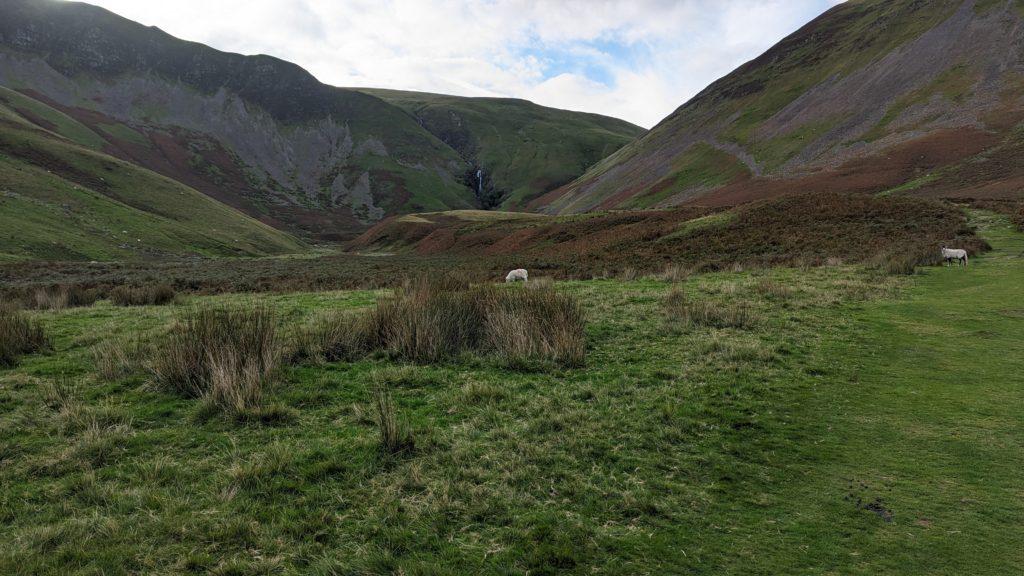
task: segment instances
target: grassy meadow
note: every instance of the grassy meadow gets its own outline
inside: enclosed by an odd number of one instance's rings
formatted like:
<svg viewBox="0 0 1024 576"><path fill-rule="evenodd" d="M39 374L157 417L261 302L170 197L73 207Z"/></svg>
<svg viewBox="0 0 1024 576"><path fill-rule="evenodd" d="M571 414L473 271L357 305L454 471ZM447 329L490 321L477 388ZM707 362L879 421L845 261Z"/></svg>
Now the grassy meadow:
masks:
<svg viewBox="0 0 1024 576"><path fill-rule="evenodd" d="M306 329L336 322L358 323L395 298L386 290L243 295L179 295L171 306L117 306L106 300L86 308L23 312L49 336L50 346L0 371L0 573L7 574L738 574L1010 574L1024 564L1022 377L1024 238L1004 217L978 212L972 219L993 250L964 269L926 266L913 275L886 274L869 266L851 265L717 272L685 277L546 282L488 288L484 308L455 299L486 317L528 290L577 301L585 316L583 362L511 362L490 347L458 349L431 363L411 363L393 348L365 345L344 360L289 353ZM281 358L251 410L232 410L157 383L154 361L202 308L266 310L277 328L270 345ZM329 340L368 330L356 327Z"/></svg>

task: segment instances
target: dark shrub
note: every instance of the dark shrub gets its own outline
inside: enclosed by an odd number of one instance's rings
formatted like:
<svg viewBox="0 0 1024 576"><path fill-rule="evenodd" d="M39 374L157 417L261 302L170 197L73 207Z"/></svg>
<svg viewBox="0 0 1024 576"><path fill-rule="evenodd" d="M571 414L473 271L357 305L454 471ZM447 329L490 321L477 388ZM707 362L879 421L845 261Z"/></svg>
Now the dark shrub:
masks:
<svg viewBox="0 0 1024 576"><path fill-rule="evenodd" d="M158 284L137 287L119 286L110 291L109 298L115 305L126 306L165 305L171 303L175 300L176 294L173 288L165 284Z"/></svg>
<svg viewBox="0 0 1024 576"><path fill-rule="evenodd" d="M47 309L60 310L65 308L84 307L91 306L98 298L96 291L75 285L54 285L48 287L36 289L32 304L36 309Z"/></svg>

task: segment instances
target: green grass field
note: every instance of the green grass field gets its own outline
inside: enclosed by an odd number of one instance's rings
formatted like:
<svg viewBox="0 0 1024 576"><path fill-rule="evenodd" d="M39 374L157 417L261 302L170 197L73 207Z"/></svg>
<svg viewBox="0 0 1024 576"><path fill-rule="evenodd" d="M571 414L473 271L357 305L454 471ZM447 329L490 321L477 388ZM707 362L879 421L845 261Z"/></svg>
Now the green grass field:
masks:
<svg viewBox="0 0 1024 576"><path fill-rule="evenodd" d="M586 367L511 371L489 357L467 356L432 366L400 366L380 356L350 363L292 365L283 370L269 404L275 417L261 423L211 415L196 401L156 389L142 372L109 381L96 375L91 350L106 341L127 336L153 342L190 304L265 302L290 326L299 326L323 311L365 309L384 293L370 291L186 298L176 306L123 309L102 303L90 308L34 313L54 339L54 352L25 357L17 369L0 371L0 574L192 573L235 574L1011 574L1024 563L1022 380L1024 240L1004 219L974 215L994 250L965 269L933 267L910 277L882 276L859 265L704 274L675 285L651 280L560 282L557 289L582 299L588 316ZM400 419L410 428L416 449L393 456L380 450L370 391L380 381L389 382ZM740 327L712 328L684 323L664 303L678 289L686 301L747 314Z"/></svg>

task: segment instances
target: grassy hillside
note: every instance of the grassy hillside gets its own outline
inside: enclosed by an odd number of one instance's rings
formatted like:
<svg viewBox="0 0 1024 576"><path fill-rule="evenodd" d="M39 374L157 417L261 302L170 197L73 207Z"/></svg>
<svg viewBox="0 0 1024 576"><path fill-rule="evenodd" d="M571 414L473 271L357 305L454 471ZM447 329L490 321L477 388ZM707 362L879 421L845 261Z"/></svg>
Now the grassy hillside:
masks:
<svg viewBox="0 0 1024 576"><path fill-rule="evenodd" d="M503 192L501 205L504 209L521 207L538 196L573 180L595 163L645 133L644 129L621 120L603 116L542 107L524 100L496 98L470 98L413 92L363 88L366 93L377 96L408 111L429 131L454 149L473 167L482 168L496 189Z"/></svg>
<svg viewBox="0 0 1024 576"><path fill-rule="evenodd" d="M20 367L0 371L0 482L0 509L9 537L0 542L0 570L6 574L211 572L239 574L422 573L659 573L1000 575L1014 573L1022 560L1020 469L1024 464L1021 420L1019 287L1024 280L1024 238L999 218L985 217L982 232L995 249L966 268L932 267L911 276L882 276L854 265L707 274L676 284L648 280L559 283L557 290L587 303L587 365L514 371L487 357L466 356L433 365L403 366L381 357L284 367L260 420L238 420L205 410L201 402L147 384L148 376L130 366L126 375L100 376L93 352L123 337L155 344L189 307L95 308L32 313L53 339L53 350L23 358ZM358 314L383 295L377 291L257 296L194 297L183 304L266 305L277 311L284 328L303 324L330 309ZM384 450L372 390L384 385L412 446L396 453ZM691 308L744 320L722 325L686 321Z"/></svg>
<svg viewBox="0 0 1024 576"><path fill-rule="evenodd" d="M912 186L932 196L1019 197L1022 172L1017 168L996 173L990 169L990 156L1021 145L1019 124L1024 118L1020 53L1012 45L1024 17L1016 2L976 2L957 0L860 0L841 3L756 58L709 86L639 139L597 165L569 186L535 201L533 205L551 212L579 212L600 208L668 206L682 204L726 205L777 195L782 189L881 192L896 189L929 175L927 186ZM711 162L718 166L715 178L702 177L701 168ZM708 160L709 149L719 157Z"/></svg>
<svg viewBox="0 0 1024 576"><path fill-rule="evenodd" d="M55 110L32 103L37 115L48 120L61 135L37 127L12 110L10 102L16 98L4 91L0 107L0 259L83 260L141 259L162 256L204 255L211 256L252 256L301 252L307 250L300 242L174 181L109 156L83 145L102 140L92 131Z"/></svg>

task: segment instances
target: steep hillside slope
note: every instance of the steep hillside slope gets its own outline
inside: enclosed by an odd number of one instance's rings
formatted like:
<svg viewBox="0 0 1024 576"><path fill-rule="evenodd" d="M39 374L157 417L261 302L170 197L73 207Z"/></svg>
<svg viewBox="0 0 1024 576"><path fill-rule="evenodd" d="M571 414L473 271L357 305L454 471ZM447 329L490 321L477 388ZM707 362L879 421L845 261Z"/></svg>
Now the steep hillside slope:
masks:
<svg viewBox="0 0 1024 576"><path fill-rule="evenodd" d="M474 196L452 176L462 170L463 159L398 108L364 93L325 86L299 67L268 56L241 56L182 41L86 4L48 0L9 0L0 7L0 85L28 94L86 125L104 139L99 147L119 157L146 166L277 225L314 236L330 237L381 219L385 214L410 210L472 208Z"/></svg>
<svg viewBox="0 0 1024 576"><path fill-rule="evenodd" d="M573 180L594 164L645 133L645 129L621 120L599 115L547 108L524 100L497 98L470 98L415 92L374 89L362 89L367 93L399 106L414 116L420 124L459 153L470 166L470 184L480 184L473 177L477 169L483 170L484 192L491 191L485 201L509 209L519 208L538 196Z"/></svg>
<svg viewBox="0 0 1024 576"><path fill-rule="evenodd" d="M97 151L104 143L95 133L60 112L35 103L26 103L15 93L0 88L0 260L36 259L49 260L134 260L168 256L202 255L209 256L257 256L305 251L305 247L295 239L175 181ZM10 103L15 102L38 122L47 122L70 137L66 138L26 120Z"/></svg>
<svg viewBox="0 0 1024 576"><path fill-rule="evenodd" d="M1024 144L1020 122L1024 116L1024 4L1016 0L850 0L828 11L762 55L707 88L659 124L644 137L601 162L579 180L533 203L552 212L579 212L597 208L667 206L690 202L712 205L726 205L797 189L881 192L892 190L922 194L996 197L1019 194L1024 177L1024 166L1014 160Z"/></svg>
<svg viewBox="0 0 1024 576"><path fill-rule="evenodd" d="M267 56L241 56L184 41L87 4L49 0L8 0L0 5L0 85L30 98L8 98L22 116L88 146L168 176L274 226L321 241L349 239L386 216L399 213L472 208L499 202L514 208L581 175L589 166L644 132L640 128L611 118L544 108L522 101L471 99L383 91L342 89L324 85L298 66ZM472 177L480 167L485 171L485 198L479 198ZM63 119L57 123L34 113L41 106L59 111Z"/></svg>

